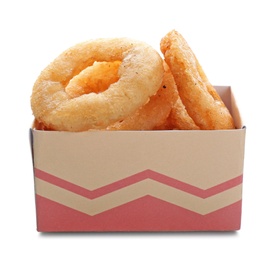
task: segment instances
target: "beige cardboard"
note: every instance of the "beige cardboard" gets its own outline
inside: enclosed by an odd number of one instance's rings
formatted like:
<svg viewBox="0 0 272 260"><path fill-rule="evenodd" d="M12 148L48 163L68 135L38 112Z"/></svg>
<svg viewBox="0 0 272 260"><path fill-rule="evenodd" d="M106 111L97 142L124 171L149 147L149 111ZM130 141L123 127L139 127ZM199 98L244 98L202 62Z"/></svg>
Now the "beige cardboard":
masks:
<svg viewBox="0 0 272 260"><path fill-rule="evenodd" d="M63 179L88 189L92 190L127 177L133 174L149 169L162 173L181 181L185 182L203 189L207 189L218 184L238 176L242 173L243 164L242 164L244 144L244 129L237 130L217 131L139 131L111 132L105 131L78 133L34 131L34 149L37 155L34 161L35 167Z"/></svg>

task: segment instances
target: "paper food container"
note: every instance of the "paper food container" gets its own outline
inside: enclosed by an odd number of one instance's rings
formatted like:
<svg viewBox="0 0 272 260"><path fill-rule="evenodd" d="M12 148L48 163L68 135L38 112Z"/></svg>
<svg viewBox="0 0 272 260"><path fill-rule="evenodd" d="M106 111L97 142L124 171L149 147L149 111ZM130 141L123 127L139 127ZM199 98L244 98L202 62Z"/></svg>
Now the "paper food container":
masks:
<svg viewBox="0 0 272 260"><path fill-rule="evenodd" d="M245 136L246 129L243 125L233 94L230 87L215 87L234 117L236 130L150 131L95 131L75 133L67 132L30 130L35 184L37 230L41 232L141 231L228 231L240 229L241 221L242 195L242 183L244 156Z"/></svg>

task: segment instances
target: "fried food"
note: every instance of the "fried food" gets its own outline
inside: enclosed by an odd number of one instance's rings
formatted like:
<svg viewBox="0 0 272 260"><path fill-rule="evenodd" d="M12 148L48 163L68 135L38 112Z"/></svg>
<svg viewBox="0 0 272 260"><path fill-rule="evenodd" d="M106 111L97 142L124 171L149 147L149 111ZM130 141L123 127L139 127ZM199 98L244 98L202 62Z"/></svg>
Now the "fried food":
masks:
<svg viewBox="0 0 272 260"><path fill-rule="evenodd" d="M175 101L173 104L171 111L168 118L166 119L164 123L156 128L156 129L165 130L169 130L173 129L180 130L198 130L199 128L192 119L189 115L185 107L180 98L174 78L170 70L168 65L164 62L164 68L167 74L168 78L167 77L168 83L168 84L172 86L174 99Z"/></svg>
<svg viewBox="0 0 272 260"><path fill-rule="evenodd" d="M146 43L126 38L109 38L93 40L77 44L65 51L43 70L34 85L31 98L31 105L35 119L33 128L41 130L71 131L75 132L93 130L200 130L231 129L235 128L231 114L209 81L193 52L181 34L174 30L161 38L160 47L164 60L157 51Z"/></svg>
<svg viewBox="0 0 272 260"><path fill-rule="evenodd" d="M93 92L98 94L106 90L112 84L118 81L119 77L118 72L121 61L116 61L112 62L96 62L92 65L83 70L77 75L71 79L65 89L66 93L73 98L86 94Z"/></svg>
<svg viewBox="0 0 272 260"><path fill-rule="evenodd" d="M172 79L172 75L170 70L165 70L164 76L163 80L162 85L155 95L153 95L148 103L141 107L134 113L123 120L107 127L107 130L152 130L161 125L165 122L168 117L177 98L177 95L175 95L176 89L175 83Z"/></svg>
<svg viewBox="0 0 272 260"><path fill-rule="evenodd" d="M103 129L116 122L123 120L133 113L148 102L151 96L155 94L161 86L164 73L163 62L161 57L157 51L145 43L125 38L113 38L109 39L101 39L93 40L78 44L65 51L43 70L34 85L31 98L31 104L34 116L39 125L41 122L44 128L61 131L85 131L91 129ZM113 83L105 90L99 93L92 92L88 94L80 95L80 91L74 91L75 87L74 85L68 87L68 93L65 91L70 82L76 85L80 82L81 72L84 79L87 79L88 67L93 65L96 61L101 62L105 61L110 62L120 61L121 63L118 69L118 81ZM71 79L78 76L75 80Z"/></svg>
<svg viewBox="0 0 272 260"><path fill-rule="evenodd" d="M163 37L160 44L160 47L166 61L174 77L178 90L180 98L185 107L187 112L194 122L199 128L204 130L223 129L234 129L234 123L230 113L217 93L209 81L193 52L181 34L174 30Z"/></svg>
<svg viewBox="0 0 272 260"><path fill-rule="evenodd" d="M191 117L189 116L187 111L185 107L180 98L179 96L177 100L175 103L172 108L171 112L168 119L171 124L171 128L179 130L198 130L200 129L195 123Z"/></svg>

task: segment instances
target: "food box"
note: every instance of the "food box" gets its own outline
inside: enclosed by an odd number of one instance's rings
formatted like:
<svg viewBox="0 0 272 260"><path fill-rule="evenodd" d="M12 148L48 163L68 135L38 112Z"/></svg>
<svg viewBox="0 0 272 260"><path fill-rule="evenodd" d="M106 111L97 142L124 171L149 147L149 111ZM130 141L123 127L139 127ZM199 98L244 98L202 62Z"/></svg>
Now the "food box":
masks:
<svg viewBox="0 0 272 260"><path fill-rule="evenodd" d="M236 130L195 130L185 131L181 130L133 131L93 131L76 133L56 131L42 131L31 129L30 132L33 161L36 204L37 230L41 232L143 231L228 231L239 230L241 225L242 189L245 137L246 129L243 124L240 115L231 87L215 87L233 116L235 121Z"/></svg>

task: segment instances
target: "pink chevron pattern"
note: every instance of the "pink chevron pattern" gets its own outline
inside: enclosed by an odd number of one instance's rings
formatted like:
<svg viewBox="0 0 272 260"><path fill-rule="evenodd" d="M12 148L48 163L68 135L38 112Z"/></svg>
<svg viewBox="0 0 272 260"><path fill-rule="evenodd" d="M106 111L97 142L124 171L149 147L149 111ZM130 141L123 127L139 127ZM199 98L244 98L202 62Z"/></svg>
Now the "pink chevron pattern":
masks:
<svg viewBox="0 0 272 260"><path fill-rule="evenodd" d="M241 206L242 200L240 199L206 214L200 214L194 211L153 196L146 195L104 210L99 213L92 215L68 206L49 198L47 198L37 193L36 198L37 226L37 230L42 232L95 231L191 231L236 230L240 229L241 217ZM208 189L204 190L151 170L146 170L138 173L126 178L94 190L89 190L35 168L35 178L53 186L77 195L90 201L94 201L102 197L138 183L145 180L150 179L173 189L190 194L202 200L212 197L238 186L242 183L242 175Z"/></svg>
<svg viewBox="0 0 272 260"><path fill-rule="evenodd" d="M65 189L89 199L94 199L114 191L125 187L141 181L147 179L151 179L156 181L186 192L201 198L207 198L237 185L242 183L242 175L210 188L206 190L201 189L183 182L177 180L167 176L151 170L147 170L143 171L121 180L102 187L94 190L89 190L64 180L45 172L35 168L35 176L40 179Z"/></svg>
<svg viewBox="0 0 272 260"><path fill-rule="evenodd" d="M156 231L228 231L239 230L241 223L240 217L241 215L241 200L228 206L211 213L204 216L155 198L150 196L144 197L94 216L90 216L37 195L36 194L37 212L37 230L41 232L79 232L83 231L92 232L137 231L137 232Z"/></svg>

